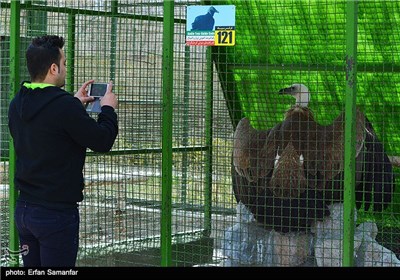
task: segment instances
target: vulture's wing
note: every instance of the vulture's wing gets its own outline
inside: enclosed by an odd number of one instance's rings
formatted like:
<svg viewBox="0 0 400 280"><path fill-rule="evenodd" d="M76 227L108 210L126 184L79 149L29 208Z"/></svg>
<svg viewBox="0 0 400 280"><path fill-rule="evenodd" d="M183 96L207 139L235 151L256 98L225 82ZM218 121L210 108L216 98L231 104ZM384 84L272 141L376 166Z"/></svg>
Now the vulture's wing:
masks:
<svg viewBox="0 0 400 280"><path fill-rule="evenodd" d="M356 198L356 207L359 208L363 205L365 210L368 210L372 204L374 211L380 211L388 206L392 199L395 183L395 178L390 161L370 122L362 112L357 109L356 116L356 151L355 155L356 165L356 184L355 188ZM342 198L344 162L344 114L342 114L329 126L323 126L319 127L319 132L321 140L317 148L322 152L322 160L318 166L318 173L322 183L325 189L326 199L341 200Z"/></svg>
<svg viewBox="0 0 400 280"><path fill-rule="evenodd" d="M318 141L316 146L319 156L316 163L320 184L317 184L318 188L326 187L331 189L331 186L326 183L334 179L339 174L343 172L344 168L344 157L345 135L344 112L341 115L337 117L331 125L326 126L318 125L317 128ZM357 109L356 116L356 152L355 157L357 158L361 157L360 153L364 146L365 138L365 115Z"/></svg>
<svg viewBox="0 0 400 280"><path fill-rule="evenodd" d="M267 175L272 170L275 156L275 140L279 125L268 131L257 130L252 127L249 120L247 118L243 118L238 124L234 134L233 151L233 164L236 171L239 175L245 177L249 182L253 182ZM268 149L264 147L268 145Z"/></svg>

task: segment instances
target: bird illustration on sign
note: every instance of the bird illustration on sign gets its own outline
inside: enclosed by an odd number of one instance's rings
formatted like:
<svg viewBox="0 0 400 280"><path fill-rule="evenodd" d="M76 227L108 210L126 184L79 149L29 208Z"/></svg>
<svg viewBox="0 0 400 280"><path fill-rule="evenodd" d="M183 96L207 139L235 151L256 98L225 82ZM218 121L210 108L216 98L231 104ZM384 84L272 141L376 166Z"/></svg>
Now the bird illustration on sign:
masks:
<svg viewBox="0 0 400 280"><path fill-rule="evenodd" d="M212 31L214 28L215 23L214 14L219 12L215 7L211 6L210 8L209 6L207 13L205 14L200 15L196 16L194 20L191 25L192 27L191 31Z"/></svg>

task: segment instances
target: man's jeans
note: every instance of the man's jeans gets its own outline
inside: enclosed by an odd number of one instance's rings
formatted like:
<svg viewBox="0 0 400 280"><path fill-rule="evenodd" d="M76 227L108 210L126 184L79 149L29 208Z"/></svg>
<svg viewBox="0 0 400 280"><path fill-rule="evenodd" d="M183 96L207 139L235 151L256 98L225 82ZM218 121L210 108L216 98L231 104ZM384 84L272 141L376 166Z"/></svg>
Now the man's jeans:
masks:
<svg viewBox="0 0 400 280"><path fill-rule="evenodd" d="M18 231L21 251L24 267L74 267L76 261L79 243L79 215L78 208L63 209L61 210L49 209L42 206L18 200L15 213L16 224Z"/></svg>

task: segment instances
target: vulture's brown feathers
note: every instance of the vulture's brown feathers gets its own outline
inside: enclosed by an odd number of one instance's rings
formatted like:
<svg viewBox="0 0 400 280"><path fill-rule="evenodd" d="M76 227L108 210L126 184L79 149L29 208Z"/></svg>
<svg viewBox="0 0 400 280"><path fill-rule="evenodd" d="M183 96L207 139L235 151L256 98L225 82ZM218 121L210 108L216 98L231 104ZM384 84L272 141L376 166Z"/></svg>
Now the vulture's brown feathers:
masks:
<svg viewBox="0 0 400 280"><path fill-rule="evenodd" d="M237 201L245 204L254 215L257 221L268 227L282 232L306 230L316 220L320 220L329 215L328 204L342 201L343 193L344 147L344 113L337 117L331 125L324 126L317 123L314 119L312 111L307 107L309 99L308 90L304 85L296 84L284 89L280 93L291 94L297 99L296 104L286 112L284 120L268 131L262 131L254 129L247 118L243 118L239 123L234 134L232 166L233 189ZM356 117L356 149L355 153L356 167L356 205L359 209L364 202L364 210L368 209L372 202L374 211L380 211L390 203L394 189L394 176L391 163L373 129L371 124L361 111L357 110Z"/></svg>

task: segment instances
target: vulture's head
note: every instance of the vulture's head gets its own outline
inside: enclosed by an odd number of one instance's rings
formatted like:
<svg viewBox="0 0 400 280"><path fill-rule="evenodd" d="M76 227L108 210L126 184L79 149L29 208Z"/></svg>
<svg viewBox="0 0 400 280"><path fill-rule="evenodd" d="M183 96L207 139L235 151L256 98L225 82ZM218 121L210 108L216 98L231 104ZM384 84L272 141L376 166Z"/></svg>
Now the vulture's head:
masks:
<svg viewBox="0 0 400 280"><path fill-rule="evenodd" d="M208 11L211 15L214 15L214 13L219 13L217 9L216 11L216 8L212 6L211 6Z"/></svg>
<svg viewBox="0 0 400 280"><path fill-rule="evenodd" d="M288 94L292 96L296 99L296 105L298 105L302 107L307 107L310 100L310 97L308 88L303 84L298 84L296 83L289 87L281 89L279 92L281 94Z"/></svg>

